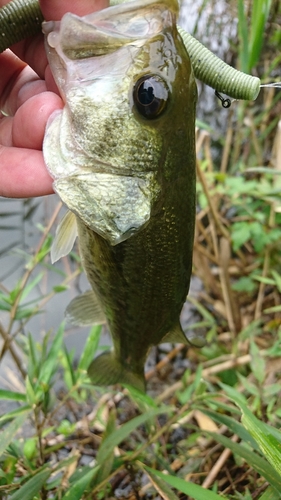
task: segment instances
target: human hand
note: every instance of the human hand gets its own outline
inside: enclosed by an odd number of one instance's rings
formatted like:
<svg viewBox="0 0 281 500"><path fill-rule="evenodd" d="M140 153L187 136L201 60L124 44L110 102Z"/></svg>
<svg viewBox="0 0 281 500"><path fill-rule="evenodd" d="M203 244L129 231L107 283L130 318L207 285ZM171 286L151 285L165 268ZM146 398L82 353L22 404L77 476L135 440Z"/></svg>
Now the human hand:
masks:
<svg viewBox="0 0 281 500"><path fill-rule="evenodd" d="M42 146L46 124L49 117L54 110L62 108L64 104L59 95L50 70L45 52L43 33L13 45L12 50L8 50L0 54L0 108L3 112L0 116L0 196L21 198L45 195L53 192L52 183L53 181L47 170L43 159ZM72 0L40 0L41 9L46 20L59 20L65 12L72 12L81 16L108 7L108 0ZM7 0L0 0L0 7L7 3Z"/></svg>

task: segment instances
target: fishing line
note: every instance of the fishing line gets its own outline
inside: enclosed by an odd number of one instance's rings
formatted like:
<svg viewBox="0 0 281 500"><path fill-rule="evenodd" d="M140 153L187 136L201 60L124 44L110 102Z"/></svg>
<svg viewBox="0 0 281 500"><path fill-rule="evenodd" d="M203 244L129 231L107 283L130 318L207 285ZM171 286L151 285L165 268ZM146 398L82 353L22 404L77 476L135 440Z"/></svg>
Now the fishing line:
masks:
<svg viewBox="0 0 281 500"><path fill-rule="evenodd" d="M280 88L281 90L281 82L272 82L274 83L261 84L260 87L265 88Z"/></svg>

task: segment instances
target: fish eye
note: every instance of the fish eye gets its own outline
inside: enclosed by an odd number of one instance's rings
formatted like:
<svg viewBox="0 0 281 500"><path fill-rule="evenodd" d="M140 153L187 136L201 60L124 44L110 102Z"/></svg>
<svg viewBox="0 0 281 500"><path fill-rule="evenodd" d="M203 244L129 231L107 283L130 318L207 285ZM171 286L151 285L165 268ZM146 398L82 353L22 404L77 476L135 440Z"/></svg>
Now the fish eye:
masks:
<svg viewBox="0 0 281 500"><path fill-rule="evenodd" d="M166 107L168 101L169 93L168 88L166 83L160 76L148 74L149 75L145 75L138 79L133 89L133 97L134 103L138 111L142 115L146 118L151 119L158 117L162 113Z"/></svg>

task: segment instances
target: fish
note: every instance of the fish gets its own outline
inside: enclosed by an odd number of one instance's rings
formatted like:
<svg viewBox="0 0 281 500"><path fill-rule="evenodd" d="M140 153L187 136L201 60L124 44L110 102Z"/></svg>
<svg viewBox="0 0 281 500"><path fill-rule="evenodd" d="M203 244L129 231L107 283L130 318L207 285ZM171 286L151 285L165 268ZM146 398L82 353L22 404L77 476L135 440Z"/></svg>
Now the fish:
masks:
<svg viewBox="0 0 281 500"><path fill-rule="evenodd" d="M188 54L177 31L178 0L136 0L81 17L69 13L65 14L60 22L43 22L47 54L52 72L65 104L64 109L54 112L47 125L43 147L45 163L54 181L54 189L69 210L58 227L52 249L52 262L70 251L78 234L81 261L92 289L72 300L66 311L66 318L76 324L96 324L106 322L112 337L113 348L96 357L89 366L88 373L93 385L104 386L118 383L130 385L145 393L146 389L144 367L150 349L160 343L169 342L202 345L202 339L192 334L186 336L180 324L180 314L189 289L192 266L195 214L195 119L197 88Z"/></svg>

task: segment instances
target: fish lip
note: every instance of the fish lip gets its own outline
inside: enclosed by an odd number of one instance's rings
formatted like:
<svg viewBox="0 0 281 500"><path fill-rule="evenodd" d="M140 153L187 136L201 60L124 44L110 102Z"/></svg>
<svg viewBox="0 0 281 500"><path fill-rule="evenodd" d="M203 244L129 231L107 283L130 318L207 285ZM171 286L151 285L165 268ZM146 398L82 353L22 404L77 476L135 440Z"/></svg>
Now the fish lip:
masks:
<svg viewBox="0 0 281 500"><path fill-rule="evenodd" d="M120 176L135 176L132 171L131 168L119 166L113 164L96 158L91 158L92 165L86 166L78 166L76 171L71 175L78 175L84 172L90 172L94 169L94 173L114 174ZM141 176L141 173L138 173L138 176Z"/></svg>
<svg viewBox="0 0 281 500"><path fill-rule="evenodd" d="M84 172L85 173L89 172L90 174L94 168L94 173L101 173L127 177L136 177L143 178L149 172L154 172L150 169L139 171L134 171L133 167L127 165L127 166L122 163L122 165L118 165L102 160L98 158L87 155L91 162L92 163L85 166L77 165L76 170L72 174L68 174L64 177L70 177L78 175ZM54 176L51 174L53 178L58 179L58 177ZM58 176L62 178L64 176Z"/></svg>
<svg viewBox="0 0 281 500"><path fill-rule="evenodd" d="M110 163L99 159L97 158L91 158L92 164L92 165L80 167L79 165L78 169L78 173L82 171L90 171L93 169L93 165L94 165L95 173L116 173L117 167Z"/></svg>

